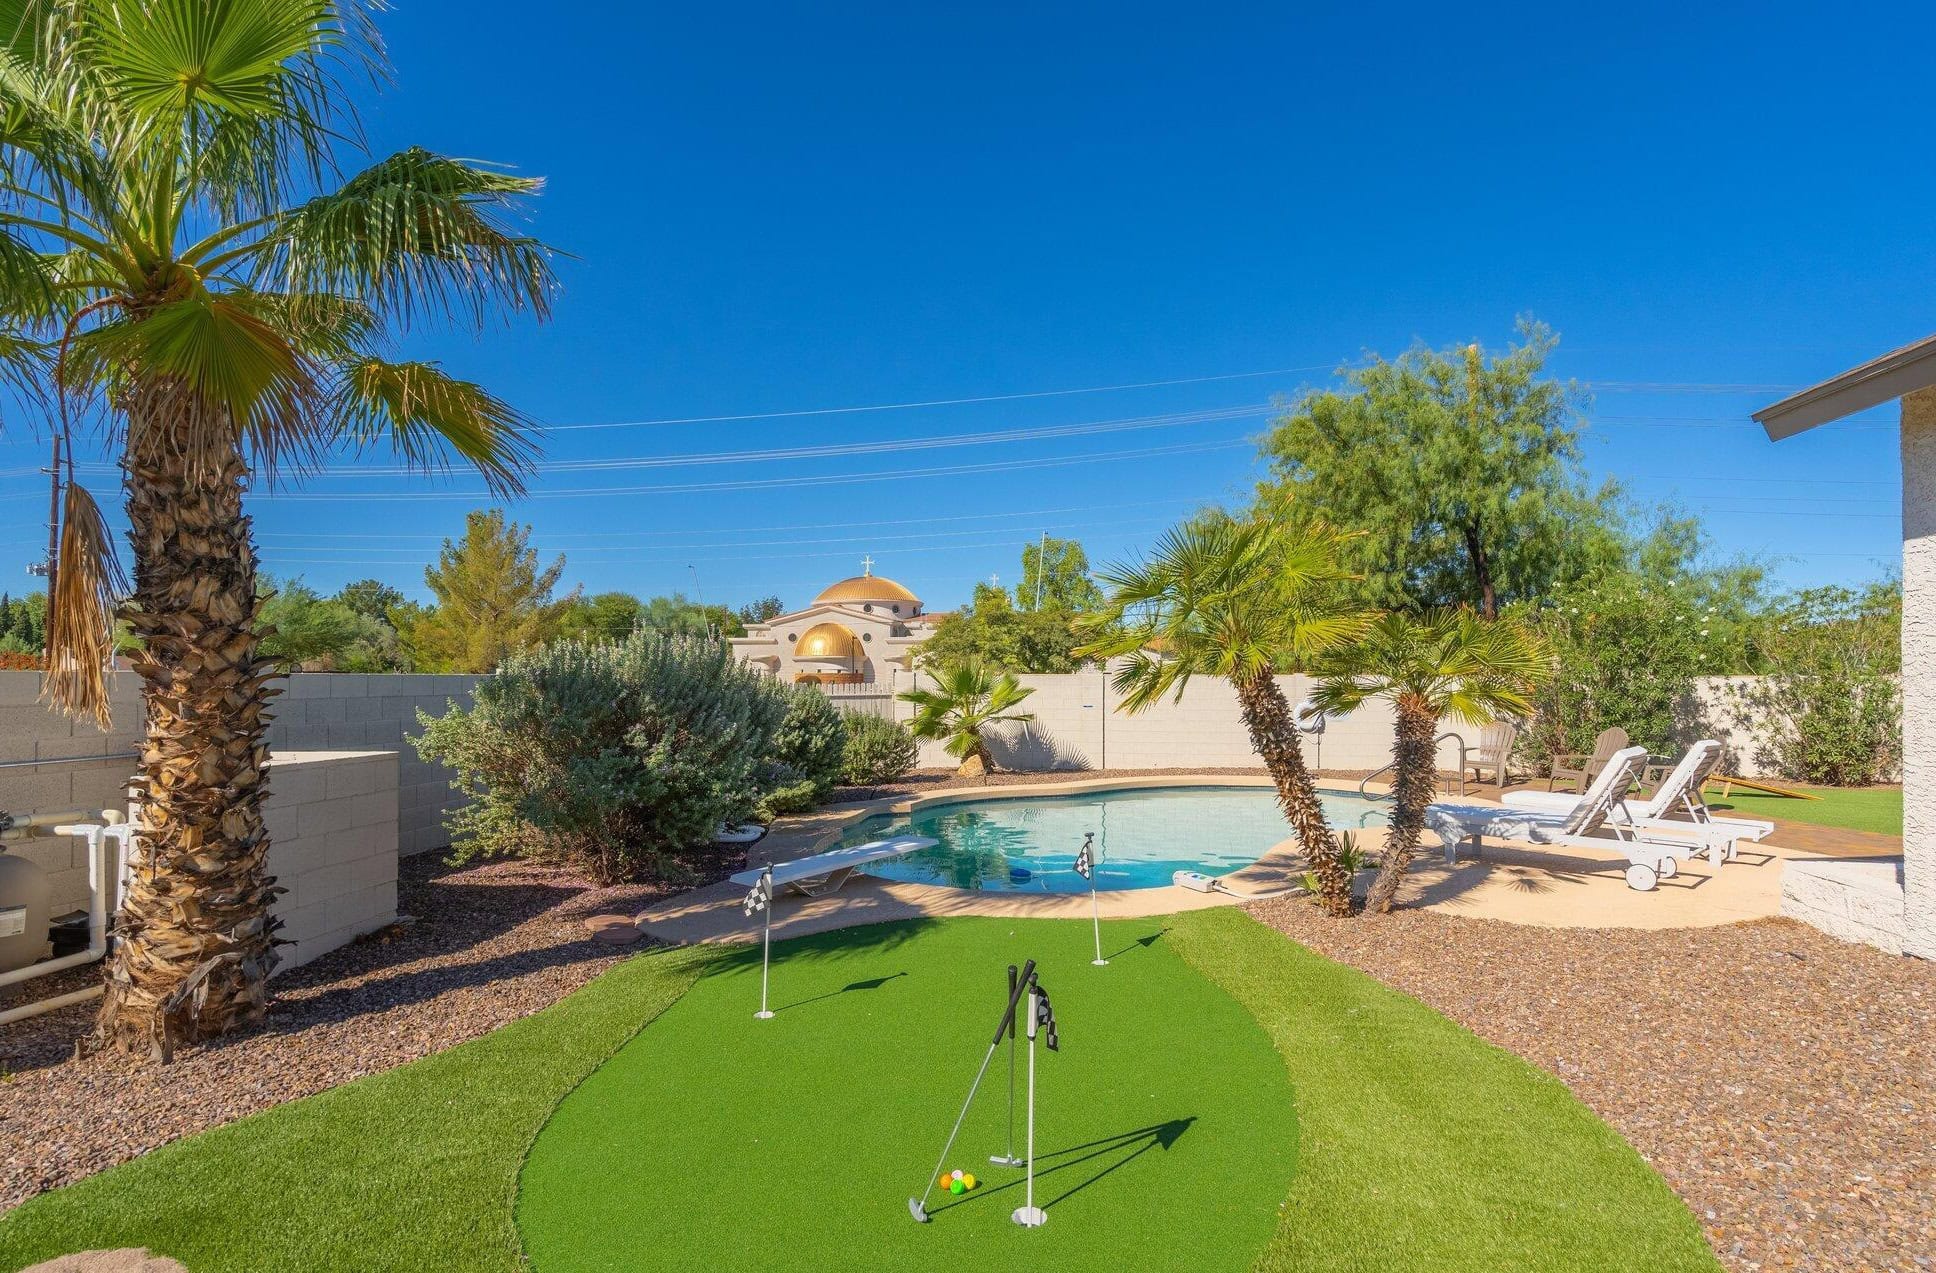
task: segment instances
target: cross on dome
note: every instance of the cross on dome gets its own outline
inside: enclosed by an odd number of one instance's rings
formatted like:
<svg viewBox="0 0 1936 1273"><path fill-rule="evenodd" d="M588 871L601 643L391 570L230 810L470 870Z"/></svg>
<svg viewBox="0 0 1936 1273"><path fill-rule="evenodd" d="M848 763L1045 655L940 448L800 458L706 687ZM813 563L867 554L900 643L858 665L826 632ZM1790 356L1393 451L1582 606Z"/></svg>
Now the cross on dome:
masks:
<svg viewBox="0 0 1936 1273"><path fill-rule="evenodd" d="M864 577L871 577L871 569L874 562L871 555L863 556L863 573Z"/></svg>

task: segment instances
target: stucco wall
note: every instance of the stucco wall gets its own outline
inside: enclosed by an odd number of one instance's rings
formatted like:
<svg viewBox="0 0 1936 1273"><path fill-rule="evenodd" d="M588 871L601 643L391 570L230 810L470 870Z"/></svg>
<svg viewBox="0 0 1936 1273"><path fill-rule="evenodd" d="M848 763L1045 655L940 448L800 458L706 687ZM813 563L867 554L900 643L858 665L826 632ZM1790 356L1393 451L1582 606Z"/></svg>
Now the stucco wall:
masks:
<svg viewBox="0 0 1936 1273"><path fill-rule="evenodd" d="M1905 858L1903 876L1905 896L1905 951L1936 959L1936 389L1924 389L1902 399L1901 443L1904 607L1902 631L1905 822Z"/></svg>

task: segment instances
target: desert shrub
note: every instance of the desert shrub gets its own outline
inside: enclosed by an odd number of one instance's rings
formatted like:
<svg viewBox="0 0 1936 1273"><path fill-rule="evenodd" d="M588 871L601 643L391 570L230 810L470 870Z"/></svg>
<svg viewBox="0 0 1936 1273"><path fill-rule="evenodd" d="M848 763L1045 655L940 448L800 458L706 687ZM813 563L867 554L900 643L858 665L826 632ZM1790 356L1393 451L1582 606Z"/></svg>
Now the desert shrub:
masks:
<svg viewBox="0 0 1936 1273"><path fill-rule="evenodd" d="M1618 572L1567 588L1536 614L1536 622L1553 650L1555 670L1537 700L1534 717L1521 739L1519 754L1541 767L1557 754L1589 752L1599 732L1615 725L1627 731L1633 743L1660 754L1673 750L1677 737L1677 710L1690 697L1696 677L1730 670L1729 643L1734 639L1708 605L1668 584Z"/></svg>
<svg viewBox="0 0 1936 1273"><path fill-rule="evenodd" d="M809 813L815 809L824 795L811 780L801 778L783 766L769 776L767 787L758 802L756 815L760 820L769 822L778 817Z"/></svg>
<svg viewBox="0 0 1936 1273"><path fill-rule="evenodd" d="M885 717L864 714L849 717L847 721L847 738L843 761L843 778L850 785L868 785L894 781L909 772L915 765L918 755L918 743L903 725Z"/></svg>
<svg viewBox="0 0 1936 1273"><path fill-rule="evenodd" d="M420 755L453 768L469 803L450 818L455 861L507 854L563 862L604 884L650 872L676 877L684 874L673 854L709 842L718 824L751 814L763 789L788 699L768 680L741 665L721 639L636 634L618 643L560 642L510 656L475 688L475 706L437 718L421 713Z"/></svg>
<svg viewBox="0 0 1936 1273"><path fill-rule="evenodd" d="M772 759L812 786L816 799L823 799L841 779L847 732L842 715L827 696L811 685L798 685L785 690L785 716L774 741Z"/></svg>
<svg viewBox="0 0 1936 1273"><path fill-rule="evenodd" d="M1868 785L1893 776L1901 760L1900 684L1901 592L1893 583L1861 592L1834 586L1801 592L1770 615L1760 640L1771 668L1766 675L1732 687L1737 725L1761 742L1759 760L1791 778L1828 785Z"/></svg>

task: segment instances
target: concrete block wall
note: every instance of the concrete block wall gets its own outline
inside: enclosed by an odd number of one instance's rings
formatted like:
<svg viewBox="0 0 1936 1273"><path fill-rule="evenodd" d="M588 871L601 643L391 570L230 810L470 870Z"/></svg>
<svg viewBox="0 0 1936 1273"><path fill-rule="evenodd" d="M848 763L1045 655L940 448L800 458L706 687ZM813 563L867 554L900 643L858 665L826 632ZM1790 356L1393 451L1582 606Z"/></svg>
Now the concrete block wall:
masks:
<svg viewBox="0 0 1936 1273"><path fill-rule="evenodd" d="M421 760L411 740L419 734L418 710L440 717L454 700L467 707L472 688L482 678L470 675L306 673L289 676L281 684L284 692L275 702L269 736L272 750L384 750L398 754L398 851L405 856L448 847L445 816L456 803L449 769Z"/></svg>
<svg viewBox="0 0 1936 1273"><path fill-rule="evenodd" d="M1017 679L1035 691L1020 707L1036 718L1028 723L998 725L989 731L990 748L999 767L1015 769L1153 769L1183 767L1252 768L1262 765L1251 744L1233 688L1216 678L1193 679L1180 700L1165 700L1135 714L1125 713L1104 672L1094 670L1064 675L1023 675ZM1329 770L1374 770L1391 761L1394 716L1388 704L1372 702L1350 715L1330 717L1321 740L1305 739L1305 758ZM1308 677L1278 677L1284 695L1294 706L1312 691ZM923 743L918 763L925 768L955 764L936 742ZM1449 771L1457 762L1457 745L1448 741L1440 746L1439 763ZM915 673L897 672L895 692L914 687ZM1447 723L1446 730L1461 732L1476 746L1478 730ZM910 720L913 706L895 700L895 717Z"/></svg>
<svg viewBox="0 0 1936 1273"><path fill-rule="evenodd" d="M274 909L284 926L277 936L295 944L280 948L282 970L297 966L395 920L397 909L398 813L398 757L394 751L284 752L274 753L270 768L270 793L264 805L264 819L272 839L267 866L285 892Z"/></svg>
<svg viewBox="0 0 1936 1273"><path fill-rule="evenodd" d="M1903 858L1877 861L1796 860L1785 863L1781 879L1781 912L1843 940L1869 944L1892 954L1914 953L1905 902Z"/></svg>

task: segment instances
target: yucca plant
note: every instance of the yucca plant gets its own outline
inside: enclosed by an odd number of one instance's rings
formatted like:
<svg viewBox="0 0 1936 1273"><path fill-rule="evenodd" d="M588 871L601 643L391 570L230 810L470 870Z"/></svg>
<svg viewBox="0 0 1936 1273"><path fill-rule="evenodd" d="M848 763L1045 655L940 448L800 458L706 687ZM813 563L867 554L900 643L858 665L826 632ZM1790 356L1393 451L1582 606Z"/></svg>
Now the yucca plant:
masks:
<svg viewBox="0 0 1936 1273"><path fill-rule="evenodd" d="M1534 691L1548 673L1550 660L1543 642L1528 626L1512 616L1487 623L1469 610L1437 610L1419 616L1393 612L1380 617L1359 641L1331 649L1312 669L1322 678L1312 698L1324 711L1349 712L1372 698L1387 698L1395 705L1394 804L1380 869L1367 897L1366 911L1378 915L1389 911L1418 843L1437 780L1435 738L1444 716L1481 726L1503 715L1522 716L1532 711Z"/></svg>
<svg viewBox="0 0 1936 1273"><path fill-rule="evenodd" d="M137 776L144 822L132 884L122 902L96 1042L165 1058L178 1043L220 1034L263 1013L275 957L263 821L267 685L275 670L259 650L257 566L243 497L250 484L301 471L339 448L381 444L424 466L473 465L496 491L516 492L532 451L524 417L484 390L425 363L388 358L386 337L416 318L454 318L473 325L501 312L546 315L554 285L546 248L504 220L539 182L412 148L341 180L338 157L356 151L359 131L339 77L385 69L367 14L354 0L0 0L0 351L17 377L50 385L63 432L79 414L97 424L101 448L122 467L134 570L125 600L100 516L71 468L52 610L46 695L61 710L106 719L103 667L116 606L135 638L148 727Z"/></svg>
<svg viewBox="0 0 1936 1273"><path fill-rule="evenodd" d="M1351 874L1343 866L1295 729L1292 710L1275 678L1357 635L1368 618L1341 602L1339 585L1347 577L1339 563L1341 536L1322 527L1289 528L1262 521L1213 517L1194 520L1168 532L1146 561L1104 569L1099 575L1112 592L1106 607L1089 621L1093 629L1107 633L1075 651L1078 656L1115 660L1112 681L1126 712L1142 711L1168 695L1179 698L1194 676L1217 677L1232 684L1252 743L1275 783L1278 799L1320 886L1319 899L1330 915L1349 915Z"/></svg>
<svg viewBox="0 0 1936 1273"><path fill-rule="evenodd" d="M982 732L992 723L1032 721L1034 715L1011 710L1035 691L1021 685L1013 674L996 672L979 660L963 660L928 672L935 688L906 691L897 696L917 708L909 729L917 739L945 739L945 750L960 761L958 774L976 777L994 767Z"/></svg>

